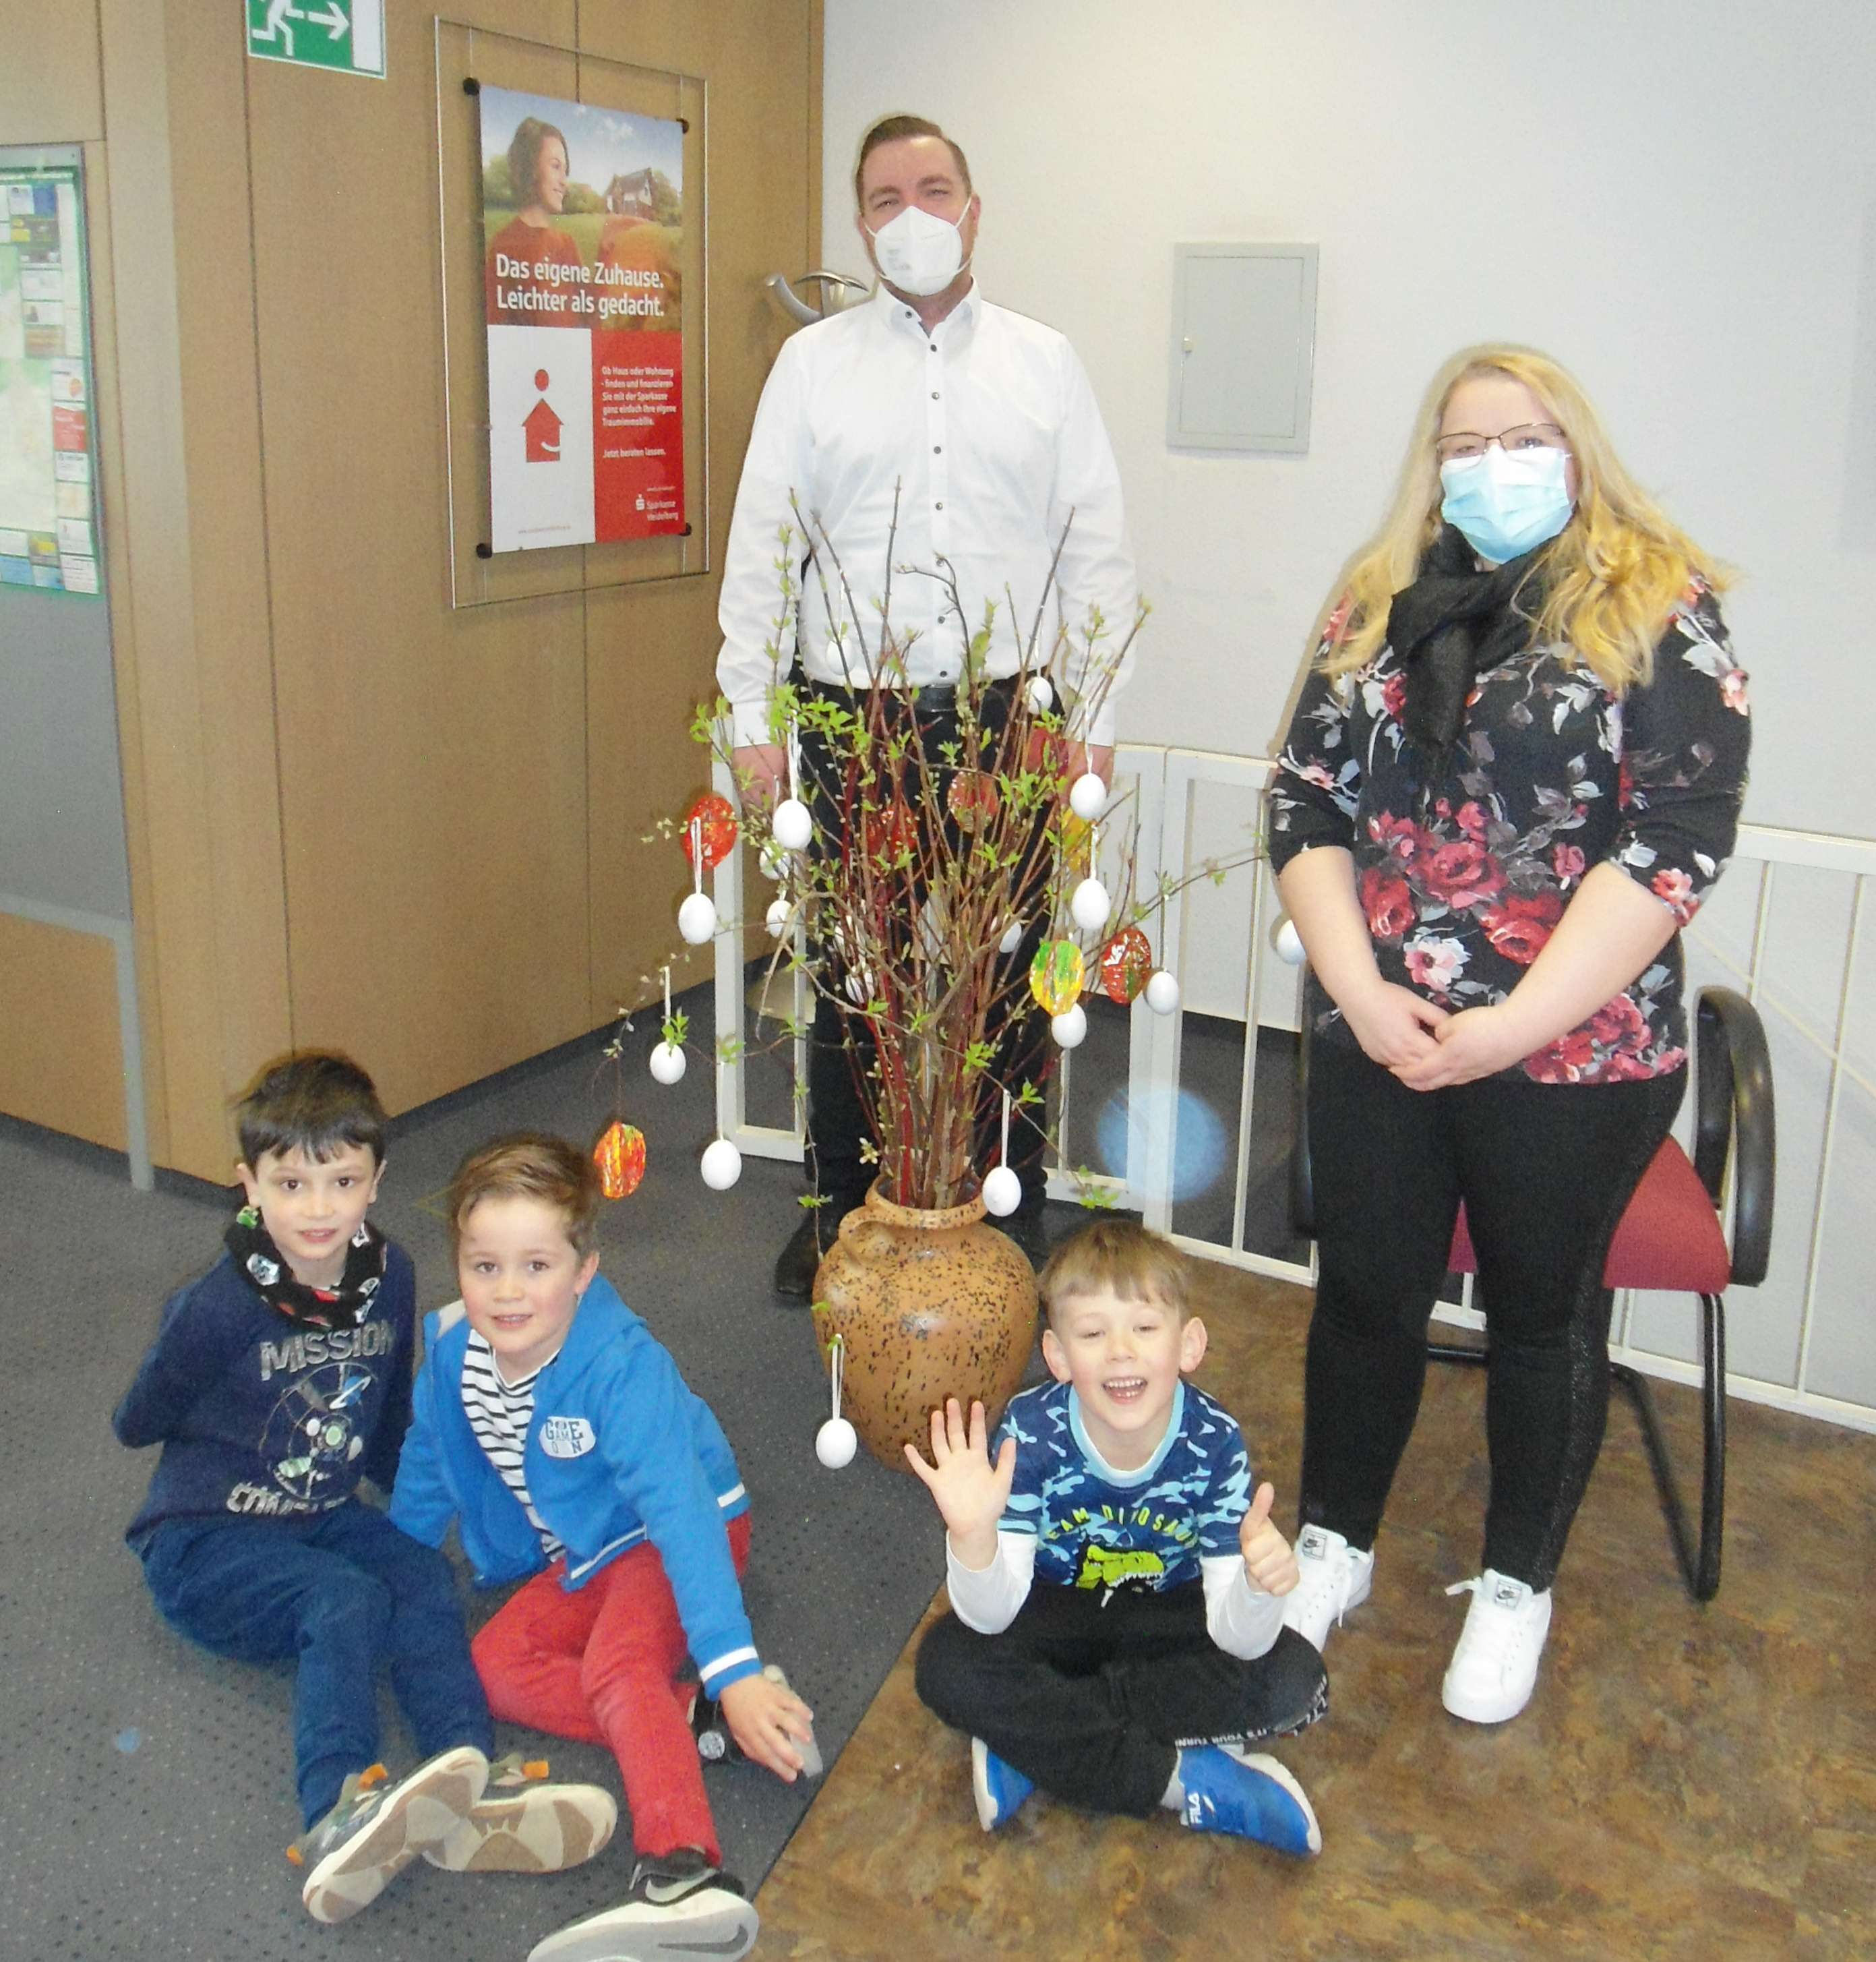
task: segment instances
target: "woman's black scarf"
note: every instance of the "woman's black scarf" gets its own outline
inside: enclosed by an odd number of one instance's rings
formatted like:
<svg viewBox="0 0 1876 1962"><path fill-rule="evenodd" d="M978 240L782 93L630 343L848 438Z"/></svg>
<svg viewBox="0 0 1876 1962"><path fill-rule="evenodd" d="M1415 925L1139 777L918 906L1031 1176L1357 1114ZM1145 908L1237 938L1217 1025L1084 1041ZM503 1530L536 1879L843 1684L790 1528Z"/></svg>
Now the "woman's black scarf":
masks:
<svg viewBox="0 0 1876 1962"><path fill-rule="evenodd" d="M387 1242L368 1222L362 1222L349 1243L343 1275L334 1287L317 1289L299 1281L262 1221L257 1209L250 1203L241 1209L225 1235L225 1244L247 1281L275 1309L298 1325L323 1328L352 1328L368 1313L379 1288L385 1265Z"/></svg>
<svg viewBox="0 0 1876 1962"><path fill-rule="evenodd" d="M1472 548L1454 526L1444 525L1425 554L1415 582L1393 596L1386 638L1402 667L1406 690L1402 722L1425 769L1428 783L1444 778L1466 706L1477 676L1525 650L1543 602L1543 588L1532 566L1543 546L1490 570L1479 570Z"/></svg>

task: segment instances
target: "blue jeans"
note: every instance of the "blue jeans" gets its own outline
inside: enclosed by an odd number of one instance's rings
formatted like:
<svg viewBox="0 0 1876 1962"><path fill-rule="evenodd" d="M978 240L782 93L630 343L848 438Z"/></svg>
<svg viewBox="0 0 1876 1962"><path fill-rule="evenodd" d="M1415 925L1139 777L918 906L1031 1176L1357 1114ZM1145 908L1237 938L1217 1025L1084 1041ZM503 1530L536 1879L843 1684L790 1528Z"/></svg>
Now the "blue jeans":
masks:
<svg viewBox="0 0 1876 1962"><path fill-rule="evenodd" d="M158 1609L175 1628L216 1654L244 1662L297 1660L294 1705L296 1782L304 1823L310 1826L337 1802L344 1778L379 1758L376 1664L386 1661L394 1695L414 1735L420 1759L464 1743L493 1755L493 1721L471 1658L451 1571L442 1554L410 1538L375 1510L354 1499L324 1516L308 1521L177 1519L157 1528L142 1552L146 1577Z"/></svg>

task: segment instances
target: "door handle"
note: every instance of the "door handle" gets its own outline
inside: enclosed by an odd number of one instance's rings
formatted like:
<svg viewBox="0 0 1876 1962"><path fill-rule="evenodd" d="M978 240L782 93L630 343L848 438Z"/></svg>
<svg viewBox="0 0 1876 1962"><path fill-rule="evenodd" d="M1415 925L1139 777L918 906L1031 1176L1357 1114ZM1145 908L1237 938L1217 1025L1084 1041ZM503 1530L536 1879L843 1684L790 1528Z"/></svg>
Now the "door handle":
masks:
<svg viewBox="0 0 1876 1962"><path fill-rule="evenodd" d="M868 285L844 275L823 270L809 272L793 283L779 273L771 274L762 283L784 312L797 323L807 325L841 310L872 291ZM818 287L815 302L803 299L796 288L802 286Z"/></svg>

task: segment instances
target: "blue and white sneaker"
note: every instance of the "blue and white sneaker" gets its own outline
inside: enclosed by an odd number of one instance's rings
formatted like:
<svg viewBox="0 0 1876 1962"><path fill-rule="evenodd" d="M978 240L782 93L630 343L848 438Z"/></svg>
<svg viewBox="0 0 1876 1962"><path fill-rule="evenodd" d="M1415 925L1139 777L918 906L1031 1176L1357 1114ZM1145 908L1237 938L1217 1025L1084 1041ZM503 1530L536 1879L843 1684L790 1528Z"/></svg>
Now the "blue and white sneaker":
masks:
<svg viewBox="0 0 1876 1962"><path fill-rule="evenodd" d="M972 1787L978 1816L984 1832L995 1831L1013 1818L1035 1788L1033 1782L991 1752L981 1739L972 1739Z"/></svg>
<svg viewBox="0 0 1876 1962"><path fill-rule="evenodd" d="M1177 1771L1185 1796L1181 1820L1192 1829L1240 1836L1294 1857L1306 1858L1320 1853L1320 1828L1306 1797L1292 1775L1275 1758L1215 1746L1182 1748Z"/></svg>

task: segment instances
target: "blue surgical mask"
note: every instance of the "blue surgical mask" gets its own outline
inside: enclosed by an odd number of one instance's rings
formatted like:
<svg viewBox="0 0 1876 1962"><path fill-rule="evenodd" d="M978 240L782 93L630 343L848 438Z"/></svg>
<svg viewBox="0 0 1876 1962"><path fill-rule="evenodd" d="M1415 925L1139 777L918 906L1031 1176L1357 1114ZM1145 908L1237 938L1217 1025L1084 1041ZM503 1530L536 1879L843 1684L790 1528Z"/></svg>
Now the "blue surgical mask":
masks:
<svg viewBox="0 0 1876 1962"><path fill-rule="evenodd" d="M1571 519L1574 503L1565 484L1568 454L1558 447L1542 447L1508 452L1494 446L1477 456L1456 459L1440 465L1440 476L1444 494L1440 515L1460 531L1480 558L1497 565L1519 557L1558 535Z"/></svg>

